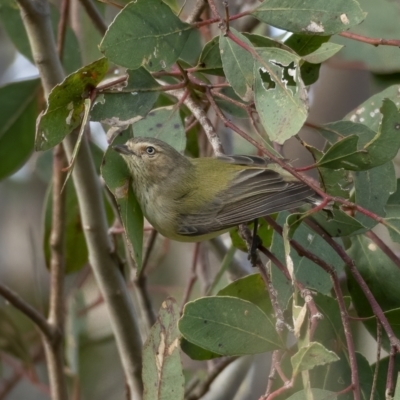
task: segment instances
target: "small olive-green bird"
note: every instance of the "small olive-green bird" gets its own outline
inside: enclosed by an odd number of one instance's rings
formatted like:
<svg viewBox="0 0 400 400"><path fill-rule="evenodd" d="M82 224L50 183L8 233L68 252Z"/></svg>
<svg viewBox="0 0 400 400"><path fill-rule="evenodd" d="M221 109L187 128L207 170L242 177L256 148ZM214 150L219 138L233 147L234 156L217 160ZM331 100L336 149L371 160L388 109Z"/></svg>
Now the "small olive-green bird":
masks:
<svg viewBox="0 0 400 400"><path fill-rule="evenodd" d="M113 147L124 159L132 175L134 190L144 215L157 231L166 237L179 241L194 242L213 238L235 226L269 214L297 207L307 202L318 203L318 195L310 188L269 159L255 156L239 155L217 157L187 158L165 142L154 138L137 137L127 141L125 145L117 145Z"/></svg>

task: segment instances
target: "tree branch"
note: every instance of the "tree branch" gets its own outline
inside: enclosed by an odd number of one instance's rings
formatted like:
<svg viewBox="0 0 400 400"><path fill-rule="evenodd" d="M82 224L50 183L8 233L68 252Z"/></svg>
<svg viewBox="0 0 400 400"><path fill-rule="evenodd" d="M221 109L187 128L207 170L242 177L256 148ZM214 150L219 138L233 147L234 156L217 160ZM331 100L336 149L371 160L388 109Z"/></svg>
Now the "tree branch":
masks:
<svg viewBox="0 0 400 400"><path fill-rule="evenodd" d="M141 369L141 352L142 344L130 296L122 276L117 267L112 253L111 244L107 231L107 223L101 188L94 165L87 138L84 137L78 154L76 158L73 174L73 180L77 194L85 237L89 253L89 260L92 266L98 285L107 305L111 323L120 356L132 398L140 397L142 392ZM33 57L37 65L45 92L46 98L54 86L62 81L64 77L63 70L58 58L49 15L49 6L47 0L19 0L23 20L31 45ZM70 159L78 136L76 131L65 138L63 144Z"/></svg>

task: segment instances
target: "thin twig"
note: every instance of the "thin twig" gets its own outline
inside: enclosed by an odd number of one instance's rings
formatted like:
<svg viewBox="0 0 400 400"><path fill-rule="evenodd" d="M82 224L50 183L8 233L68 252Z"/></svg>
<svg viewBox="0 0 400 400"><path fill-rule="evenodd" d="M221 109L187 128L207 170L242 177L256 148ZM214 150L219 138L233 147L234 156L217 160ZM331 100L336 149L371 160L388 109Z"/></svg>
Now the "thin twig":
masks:
<svg viewBox="0 0 400 400"><path fill-rule="evenodd" d="M89 17L92 21L94 25L102 36L106 33L107 27L106 23L104 22L103 18L95 4L94 4L92 0L80 0L81 3Z"/></svg>
<svg viewBox="0 0 400 400"><path fill-rule="evenodd" d="M220 17L216 17L210 19L198 22L194 22L192 25L196 26L198 28L204 26L210 25L221 21L221 19ZM232 21L241 18L245 16L249 16L250 15L252 11L250 10L243 12L233 15L229 17L229 21Z"/></svg>
<svg viewBox="0 0 400 400"><path fill-rule="evenodd" d="M139 277L144 274L145 271L149 261L151 253L154 247L158 233L157 230L153 229L150 234L146 248L145 254L143 258L142 264L142 268L141 269L138 277Z"/></svg>
<svg viewBox="0 0 400 400"><path fill-rule="evenodd" d="M258 269L263 280L266 288L268 291L274 311L276 320L276 330L279 336L282 334L283 328L285 325L284 314L281 308L277 297L277 293L271 282L270 276L267 270L264 265L260 259L257 253L255 259L250 255L253 266ZM254 239L247 225L243 224L239 226L239 234L246 244L247 248L250 250ZM280 262L276 259L275 261Z"/></svg>
<svg viewBox="0 0 400 400"><path fill-rule="evenodd" d="M365 281L356 267L355 263L342 247L335 241L318 225L313 221L307 218L306 223L324 239L336 252L343 260L365 295L371 307L374 314L382 325L387 335L392 346L395 346L399 352L400 350L400 340L396 336L383 311L376 300Z"/></svg>
<svg viewBox="0 0 400 400"><path fill-rule="evenodd" d="M272 354L270 372L268 376L268 382L266 390L264 397L266 398L272 393L272 389L273 385L275 382L277 372L276 367L276 366L279 362L279 361L281 354L281 350L274 350Z"/></svg>
<svg viewBox="0 0 400 400"><path fill-rule="evenodd" d="M307 250L297 242L292 239L288 241L292 247L296 250L299 255L307 258L312 261L326 271L330 275L338 303L348 349L351 371L351 379L353 387L354 399L359 400L361 399L358 369L353 338L350 328L349 320L340 283L335 272L334 268L324 261L324 260ZM266 217L267 221L272 228L281 235L284 233L280 225L271 217Z"/></svg>
<svg viewBox="0 0 400 400"><path fill-rule="evenodd" d="M301 282L294 280L294 283L299 290L305 302L310 313L310 321L309 340L311 341L318 325L318 322L321 317L321 313L319 312L311 293ZM286 266L268 249L261 245L257 248L270 259L278 268L285 276L288 281L293 281Z"/></svg>
<svg viewBox="0 0 400 400"><path fill-rule="evenodd" d="M365 36L350 32L340 32L339 35L346 38L365 43L375 46L379 46L382 45L400 47L400 40L394 39L371 38Z"/></svg>
<svg viewBox="0 0 400 400"><path fill-rule="evenodd" d="M43 393L48 397L50 396L50 391L49 387L45 384L39 381L34 369L34 365L32 365L32 369L29 371L23 363L19 363L6 353L2 353L1 358L13 368L13 372L12 376L6 379L3 379L3 383L0 390L0 400L6 400L9 393L21 380L23 378L29 380L37 389ZM32 361L34 364L40 361L44 358L43 348L41 347L34 351L34 353L32 357Z"/></svg>
<svg viewBox="0 0 400 400"><path fill-rule="evenodd" d="M238 358L236 357L230 357L223 360L214 367L210 372L205 380L199 385L194 393L187 395L186 400L196 400L201 398L204 394L208 392L211 385L214 381L225 368Z"/></svg>
<svg viewBox="0 0 400 400"><path fill-rule="evenodd" d="M211 10L215 17L219 19L219 20L223 20L222 19L219 13L216 5L214 1L215 0L208 0L208 3Z"/></svg>
<svg viewBox="0 0 400 400"><path fill-rule="evenodd" d="M54 331L53 327L46 320L43 315L42 315L28 303L23 300L19 295L4 285L0 283L0 295L32 321L36 325L46 338L50 341L56 340L58 335L58 331Z"/></svg>
<svg viewBox="0 0 400 400"><path fill-rule="evenodd" d="M219 155L224 154L223 146L216 132L207 115L204 111L202 107L197 104L190 95L185 99L184 103L189 109L199 122L203 129L210 143L213 148L215 155ZM173 91L172 94L179 99L183 97L186 93L182 90L177 91Z"/></svg>
<svg viewBox="0 0 400 400"><path fill-rule="evenodd" d="M190 24L196 22L200 17L207 3L207 1L205 0L197 0L191 11L189 15L186 19L186 22Z"/></svg>
<svg viewBox="0 0 400 400"><path fill-rule="evenodd" d="M294 382L293 377L290 381L286 381L283 386L270 394L267 397L263 396L262 396L260 400L272 400L293 387Z"/></svg>

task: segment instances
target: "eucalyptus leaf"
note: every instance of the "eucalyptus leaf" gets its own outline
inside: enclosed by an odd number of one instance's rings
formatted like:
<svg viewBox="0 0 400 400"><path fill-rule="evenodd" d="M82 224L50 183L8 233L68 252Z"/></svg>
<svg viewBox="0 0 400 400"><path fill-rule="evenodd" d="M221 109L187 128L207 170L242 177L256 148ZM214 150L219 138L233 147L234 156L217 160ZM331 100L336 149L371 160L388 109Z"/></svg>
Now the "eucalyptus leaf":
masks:
<svg viewBox="0 0 400 400"><path fill-rule="evenodd" d="M180 332L189 341L203 348L222 355L234 355L255 354L278 349L284 347L275 329L274 321L269 317L258 307L251 302L233 297L225 297L215 296L202 298L186 304L183 315L179 323Z"/></svg>
<svg viewBox="0 0 400 400"><path fill-rule="evenodd" d="M81 123L85 107L85 98L90 97L90 92L101 81L108 69L108 63L106 59L102 58L80 69L76 72L66 77L63 82L55 86L50 93L48 99L48 105L44 113L40 116L37 128L35 144L37 150L47 150L53 147L59 143Z"/></svg>
<svg viewBox="0 0 400 400"><path fill-rule="evenodd" d="M188 39L192 29L191 25L182 22L165 3L157 0L137 0L129 3L116 17L108 29L100 45L100 49L108 59L117 64L127 68L134 69L144 66L151 71L157 71L168 68L177 61Z"/></svg>
<svg viewBox="0 0 400 400"><path fill-rule="evenodd" d="M173 106L169 106L157 109L156 109L151 112L144 118L134 123L132 127L135 137L153 137L162 140L182 153L186 146L186 139L185 130L178 109Z"/></svg>
<svg viewBox="0 0 400 400"><path fill-rule="evenodd" d="M300 58L284 50L276 48L259 48L257 51L261 59L256 62L254 67L255 83L255 104L263 126L269 136L270 140L282 144L288 139L298 133L306 119L308 110L307 97L307 92L301 79L299 71Z"/></svg>
<svg viewBox="0 0 400 400"><path fill-rule="evenodd" d="M336 169L342 168L357 171L367 170L384 164L393 159L396 155L400 147L400 113L396 105L390 99L385 99L381 108L381 112L383 116L381 125L379 129L371 140L361 146L359 144L359 137L355 135L348 136L333 145L318 162L319 166Z"/></svg>
<svg viewBox="0 0 400 400"><path fill-rule="evenodd" d="M253 73L254 65L254 61L252 55L245 49L232 40L221 33L219 42L221 57L224 72L230 84L235 91L244 101L250 101L253 97L253 87L254 77ZM252 47L251 42L243 35L231 27L231 31L233 35L248 46Z"/></svg>
<svg viewBox="0 0 400 400"><path fill-rule="evenodd" d="M170 297L162 303L156 323L152 327L146 340L143 347L143 383L144 389L143 400L168 399L181 399L184 395L184 379L179 350L179 333L177 324L179 317L179 310L175 300Z"/></svg>
<svg viewBox="0 0 400 400"><path fill-rule="evenodd" d="M11 83L0 88L0 116L2 123L0 129L0 180L10 175L23 165L34 149L34 139L37 113L38 111L38 97L39 81L36 79Z"/></svg>
<svg viewBox="0 0 400 400"><path fill-rule="evenodd" d="M338 0L330 2L323 0L303 0L300 2L294 2L291 0L264 0L251 14L262 22L290 32L326 35L332 35L347 30L363 21L366 15L361 9L357 1L353 0Z"/></svg>
<svg viewBox="0 0 400 400"><path fill-rule="evenodd" d="M106 184L114 195L117 203L121 219L123 224L132 256L135 261L137 269L137 273L140 273L142 263L143 241L143 227L144 223L143 214L132 188L131 177L127 166L120 155L116 152L110 146L105 153L101 169L101 174ZM118 144L124 144L131 136L128 129L114 140L113 145Z"/></svg>
<svg viewBox="0 0 400 400"><path fill-rule="evenodd" d="M293 369L293 375L295 376L299 373L303 371L309 370L321 365L328 364L339 360L339 357L333 352L328 350L324 346L317 342L311 342L307 346L299 348L298 352L291 357L291 361Z"/></svg>

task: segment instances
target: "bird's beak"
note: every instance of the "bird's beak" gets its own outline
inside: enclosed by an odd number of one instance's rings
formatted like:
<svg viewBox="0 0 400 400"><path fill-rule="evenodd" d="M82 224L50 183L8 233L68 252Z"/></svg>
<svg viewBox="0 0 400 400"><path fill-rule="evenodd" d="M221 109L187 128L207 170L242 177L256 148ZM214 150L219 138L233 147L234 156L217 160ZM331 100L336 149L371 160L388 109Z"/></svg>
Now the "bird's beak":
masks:
<svg viewBox="0 0 400 400"><path fill-rule="evenodd" d="M129 155L136 154L127 147L129 146L123 145L115 145L111 147L119 153L125 155Z"/></svg>

